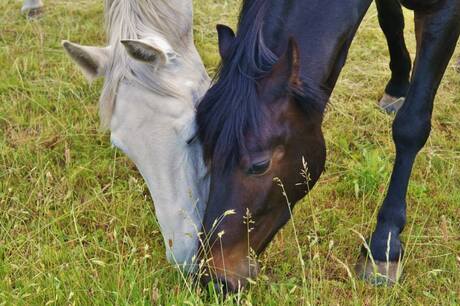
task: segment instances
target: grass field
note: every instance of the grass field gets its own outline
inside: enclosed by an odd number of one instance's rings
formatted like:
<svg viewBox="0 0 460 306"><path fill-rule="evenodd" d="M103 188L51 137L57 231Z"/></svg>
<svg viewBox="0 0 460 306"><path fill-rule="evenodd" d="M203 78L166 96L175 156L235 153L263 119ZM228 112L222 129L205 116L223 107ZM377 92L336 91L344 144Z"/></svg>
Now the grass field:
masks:
<svg viewBox="0 0 460 306"><path fill-rule="evenodd" d="M295 223L306 271L303 275L291 221L261 257L262 272L255 285L239 296L225 300L194 286L165 261L163 245L147 188L132 163L123 155L110 147L108 133L98 131L97 102L102 82L89 85L65 55L59 44L63 38L86 44L105 44L101 1L83 0L68 1L47 0L46 16L32 23L19 15L20 0L1 0L0 5L0 305L174 305L216 304L269 305L459 305L460 300L460 76L450 65L438 95L434 112L433 131L427 145L418 157L408 197L408 224L404 233L406 248L403 280L392 288L375 288L356 279L352 271L362 242L358 233L368 237L375 223L375 217L389 179L394 153L391 132L392 117L380 112L376 105L389 75L386 43L378 27L375 7L371 9L364 20L328 109L324 127L328 148L327 169L314 191L295 210ZM195 0L195 39L209 72L213 74L218 61L214 25L219 22L235 25L239 0ZM411 13L407 12L407 37L411 52L414 48Z"/></svg>

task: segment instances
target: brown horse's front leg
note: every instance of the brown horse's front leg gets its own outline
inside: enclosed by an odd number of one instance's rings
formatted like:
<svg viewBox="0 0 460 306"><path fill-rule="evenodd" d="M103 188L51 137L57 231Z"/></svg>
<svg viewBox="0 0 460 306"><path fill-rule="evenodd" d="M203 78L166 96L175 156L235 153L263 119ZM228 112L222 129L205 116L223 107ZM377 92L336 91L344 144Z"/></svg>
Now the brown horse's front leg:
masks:
<svg viewBox="0 0 460 306"><path fill-rule="evenodd" d="M460 2L456 0L445 0L442 6L435 11L415 11L417 38L417 54L414 72L410 87L404 104L397 114L393 124L393 137L396 148L396 158L388 192L378 215L376 228L368 244L369 248L363 248L363 253L357 265L357 272L363 278L378 284L389 284L397 281L401 271L400 261L403 255L403 250L400 235L406 223L406 195L413 165L418 152L423 148L430 134L433 105L434 98L440 83L454 50L460 34Z"/></svg>

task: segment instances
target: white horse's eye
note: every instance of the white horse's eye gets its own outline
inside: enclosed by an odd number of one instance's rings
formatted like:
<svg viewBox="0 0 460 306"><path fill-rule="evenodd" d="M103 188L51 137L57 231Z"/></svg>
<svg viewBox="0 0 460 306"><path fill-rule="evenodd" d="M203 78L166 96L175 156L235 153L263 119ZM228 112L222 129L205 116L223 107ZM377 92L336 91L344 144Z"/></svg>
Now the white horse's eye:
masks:
<svg viewBox="0 0 460 306"><path fill-rule="evenodd" d="M190 138L187 140L187 144L189 145L193 143L197 140L198 140L198 135L196 134L194 135Z"/></svg>

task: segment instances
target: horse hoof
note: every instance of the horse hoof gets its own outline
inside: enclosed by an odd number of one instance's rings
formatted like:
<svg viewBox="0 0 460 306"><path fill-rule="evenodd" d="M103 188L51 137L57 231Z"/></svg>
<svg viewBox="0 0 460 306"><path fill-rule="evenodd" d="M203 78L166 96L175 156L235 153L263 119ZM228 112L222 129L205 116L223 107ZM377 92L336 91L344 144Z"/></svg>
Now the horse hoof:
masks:
<svg viewBox="0 0 460 306"><path fill-rule="evenodd" d="M369 258L364 256L360 256L355 268L358 277L366 281L375 286L391 286L398 282L401 275L402 269L401 262L388 262L376 261L372 262Z"/></svg>
<svg viewBox="0 0 460 306"><path fill-rule="evenodd" d="M43 11L44 11L42 7L38 8L33 8L28 11L27 15L28 19L37 19L43 16Z"/></svg>
<svg viewBox="0 0 460 306"><path fill-rule="evenodd" d="M394 97L386 93L385 93L381 100L380 99L379 105L382 110L388 113L395 113L401 108L404 103L405 99L405 97Z"/></svg>
<svg viewBox="0 0 460 306"><path fill-rule="evenodd" d="M27 16L28 19L36 19L42 16L44 11L43 1L34 2L26 1L21 9L21 13L26 16Z"/></svg>

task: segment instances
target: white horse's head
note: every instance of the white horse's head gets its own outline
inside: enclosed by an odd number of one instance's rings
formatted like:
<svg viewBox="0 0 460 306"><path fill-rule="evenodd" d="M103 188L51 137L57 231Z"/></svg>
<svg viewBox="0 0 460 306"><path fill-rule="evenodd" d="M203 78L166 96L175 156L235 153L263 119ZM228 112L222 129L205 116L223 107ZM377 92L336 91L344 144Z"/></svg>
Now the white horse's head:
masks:
<svg viewBox="0 0 460 306"><path fill-rule="evenodd" d="M194 138L196 130L195 119L195 105L208 88L210 81L193 43L190 27L186 28L187 35L180 41L172 41L157 31L149 31L144 27L141 33L127 33L122 30L119 38L115 35L109 39L110 46L103 48L78 45L67 41L63 41L63 46L69 55L89 79L105 76L105 83L100 102L101 121L110 128L112 144L123 151L136 165L146 182L153 197L156 215L165 241L167 258L172 263L183 265L187 262L186 269L191 270L192 258L195 254L198 246L198 238L208 193L208 184L207 171L202 158L201 144Z"/></svg>

